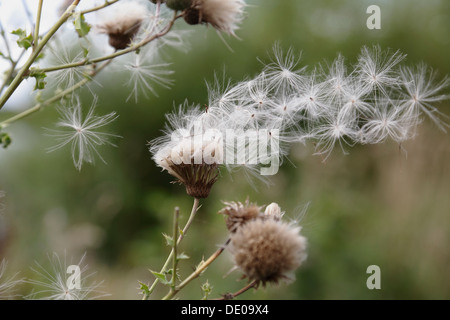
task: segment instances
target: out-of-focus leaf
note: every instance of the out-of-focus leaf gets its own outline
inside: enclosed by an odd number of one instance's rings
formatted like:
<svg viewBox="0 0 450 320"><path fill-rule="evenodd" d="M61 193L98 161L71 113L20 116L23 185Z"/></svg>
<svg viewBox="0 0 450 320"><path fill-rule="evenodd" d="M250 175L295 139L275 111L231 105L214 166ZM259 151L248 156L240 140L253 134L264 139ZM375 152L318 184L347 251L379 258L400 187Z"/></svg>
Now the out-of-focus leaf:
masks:
<svg viewBox="0 0 450 320"><path fill-rule="evenodd" d="M77 32L79 36L79 37L83 37L87 35L89 32L91 28L91 27L85 20L84 15L79 12L78 11L75 15L75 17L73 23Z"/></svg>
<svg viewBox="0 0 450 320"><path fill-rule="evenodd" d="M19 28L19 29L12 31L11 33L18 36L20 38L16 41L20 48L21 47L27 49L31 47L32 46L33 38L31 32L27 37L26 31L22 29Z"/></svg>

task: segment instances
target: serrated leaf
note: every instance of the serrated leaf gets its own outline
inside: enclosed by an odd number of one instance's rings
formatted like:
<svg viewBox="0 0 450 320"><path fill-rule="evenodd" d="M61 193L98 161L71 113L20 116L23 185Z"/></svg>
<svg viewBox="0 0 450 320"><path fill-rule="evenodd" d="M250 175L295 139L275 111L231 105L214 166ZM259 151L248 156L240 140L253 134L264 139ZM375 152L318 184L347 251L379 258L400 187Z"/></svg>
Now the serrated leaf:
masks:
<svg viewBox="0 0 450 320"><path fill-rule="evenodd" d="M91 28L90 24L88 24L85 20L84 15L80 13L82 12L76 12L75 15L73 23L77 32L79 36L79 37L83 37L87 35L89 32Z"/></svg>
<svg viewBox="0 0 450 320"><path fill-rule="evenodd" d="M140 285L139 290L141 290L143 295L149 296L150 292L148 285L147 285L142 282L138 281Z"/></svg>
<svg viewBox="0 0 450 320"><path fill-rule="evenodd" d="M166 277L166 275L161 273L150 270L151 273L163 284L169 284L169 282Z"/></svg>
<svg viewBox="0 0 450 320"><path fill-rule="evenodd" d="M184 253L181 253L177 255L177 260L185 260L190 259L190 257Z"/></svg>
<svg viewBox="0 0 450 320"><path fill-rule="evenodd" d="M31 33L27 36L25 30L19 28L19 29L12 31L11 33L18 36L20 38L16 41L20 48L21 47L27 49L31 47L32 46L33 38Z"/></svg>
<svg viewBox="0 0 450 320"><path fill-rule="evenodd" d="M3 147L3 148L7 148L11 143L12 141L8 133L6 133L2 132L1 134L0 132L0 145L4 146Z"/></svg>
<svg viewBox="0 0 450 320"><path fill-rule="evenodd" d="M166 245L167 245L172 247L174 243L173 239L174 238L166 234L162 233L162 234L164 237L166 241Z"/></svg>

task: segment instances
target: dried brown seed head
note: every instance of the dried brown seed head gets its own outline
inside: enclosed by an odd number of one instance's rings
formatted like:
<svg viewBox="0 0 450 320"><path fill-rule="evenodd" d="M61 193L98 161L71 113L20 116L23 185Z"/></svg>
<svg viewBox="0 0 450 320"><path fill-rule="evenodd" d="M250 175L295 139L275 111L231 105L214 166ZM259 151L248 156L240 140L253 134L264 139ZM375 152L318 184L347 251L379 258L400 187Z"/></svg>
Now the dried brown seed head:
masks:
<svg viewBox="0 0 450 320"><path fill-rule="evenodd" d="M237 229L245 224L249 221L256 219L262 216L261 207L259 207L255 204L251 203L250 204L248 198L245 203L237 202L225 202L226 207L222 209L219 213L226 215L226 225L229 231L232 233L237 231Z"/></svg>
<svg viewBox="0 0 450 320"><path fill-rule="evenodd" d="M231 244L230 249L233 255L236 264L250 281L256 281L264 285L268 282L278 283L280 280L291 281L295 279L294 271L299 267L306 258L306 238L299 234L300 228L295 227L290 224L272 219L265 220L261 219L254 219L241 226L231 237Z"/></svg>

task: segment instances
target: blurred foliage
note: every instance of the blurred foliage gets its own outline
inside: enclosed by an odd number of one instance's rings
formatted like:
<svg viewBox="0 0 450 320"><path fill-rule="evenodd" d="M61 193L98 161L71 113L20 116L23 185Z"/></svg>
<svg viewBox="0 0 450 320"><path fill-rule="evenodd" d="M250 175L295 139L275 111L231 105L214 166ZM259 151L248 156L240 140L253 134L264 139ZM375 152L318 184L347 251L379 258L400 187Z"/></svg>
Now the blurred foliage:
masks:
<svg viewBox="0 0 450 320"><path fill-rule="evenodd" d="M138 103L126 102L129 88L123 86L125 76L118 71L102 74L89 89L99 95L97 112L104 114L114 110L121 115L109 129L123 137L117 141L118 147L99 150L108 164L85 165L79 173L73 166L68 149L47 154L45 149L53 145L52 139L43 135L43 127L51 127L58 115L52 107L7 130L14 143L6 150L0 150L0 189L5 191L4 209L0 215L0 256L9 259L9 272L20 271L23 277L34 277L29 268L36 260L45 265L47 252L65 252L77 259L86 251L91 272L97 270L96 279L105 280L104 289L115 299L138 299L138 281L154 281L148 269L159 270L170 250L165 244L162 234L171 231L173 207L180 206L182 221L187 218L193 201L178 184L171 184L172 178L155 167L147 147L147 142L158 136L165 123L164 115L186 99L201 104L207 104L206 81L211 81L225 69L228 76L235 81L257 74L262 66L258 58L266 62L272 46L277 41L286 49L290 47L302 53L302 64L312 66L331 60L340 52L352 63L363 45L374 43L400 50L408 55L407 63L414 64L423 61L438 70L441 77L450 73L450 2L442 0L346 1L249 0L248 16L238 33L239 39L222 36L233 51L229 50L213 29L202 26L185 26L180 20L179 27L193 29L186 42L192 44L189 53L172 50L165 51L173 65L175 84L172 89L157 88L158 96L142 97ZM203 256L207 256L227 239L223 217L217 214L224 201L243 201L247 197L261 205L277 202L291 219L298 219L303 207L309 203L307 212L300 222L309 241L309 258L297 273L297 280L291 285L270 286L242 295L240 299L450 299L450 215L450 137L425 120L416 138L403 146L407 155L394 144L354 147L345 155L338 149L324 164L320 157L312 155L314 146L296 146L268 187L258 181L251 184L241 175L230 175L225 172L213 188L210 197L204 201L194 224L181 248L192 258L180 263L182 277L188 274ZM245 283L237 270L222 278L232 266L231 257L226 252L198 279L181 292L180 298L201 299L201 285L207 281L213 287L211 297L239 290ZM368 30L366 8L372 4L380 5L382 15L382 30ZM366 268L373 263L381 267L381 290L368 290ZM450 114L449 102L438 107L446 114ZM90 106L91 94L85 88L83 97ZM155 295L166 293L164 288Z"/></svg>

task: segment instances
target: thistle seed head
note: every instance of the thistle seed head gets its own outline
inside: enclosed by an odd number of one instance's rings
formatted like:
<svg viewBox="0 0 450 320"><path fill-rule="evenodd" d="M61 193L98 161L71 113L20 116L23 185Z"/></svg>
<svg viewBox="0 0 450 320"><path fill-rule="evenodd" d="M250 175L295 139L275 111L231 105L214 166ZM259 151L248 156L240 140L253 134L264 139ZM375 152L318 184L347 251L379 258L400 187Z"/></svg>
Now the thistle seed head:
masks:
<svg viewBox="0 0 450 320"><path fill-rule="evenodd" d="M177 144L162 149L154 155L154 159L159 166L178 179L178 182L185 185L187 193L191 196L198 198L207 198L212 187L217 180L219 175L219 164L221 163L222 153L221 141L214 139L203 139L197 142L190 138L180 140Z"/></svg>
<svg viewBox="0 0 450 320"><path fill-rule="evenodd" d="M117 50L124 49L129 46L135 36L136 36L147 13L147 8L143 5L137 2L128 1L130 2L120 2L111 8L112 12L105 18L99 26L99 31L108 35L109 37L109 44Z"/></svg>
<svg viewBox="0 0 450 320"><path fill-rule="evenodd" d="M213 185L218 179L219 170L217 164L204 164L206 163L198 164L185 164L171 165L171 170L176 173L176 175L180 177L179 182L185 185L186 189L186 193L191 196L197 198L207 198Z"/></svg>
<svg viewBox="0 0 450 320"><path fill-rule="evenodd" d="M238 202L223 202L227 206L218 213L226 215L226 226L231 233L237 232L238 228L244 225L249 221L256 219L262 216L261 207L260 207L253 203L250 203L248 199L244 203Z"/></svg>
<svg viewBox="0 0 450 320"><path fill-rule="evenodd" d="M253 219L240 227L231 236L231 244L230 248L236 264L250 281L255 281L264 285L268 282L277 283L281 280L292 282L295 278L294 271L298 268L307 257L306 250L307 242L306 238L299 234L300 228L284 222L271 219L266 220L260 219Z"/></svg>
<svg viewBox="0 0 450 320"><path fill-rule="evenodd" d="M186 10L184 15L185 21L189 24L195 24L204 23L212 25L215 29L234 35L243 18L245 3L243 0L192 0L192 6Z"/></svg>

